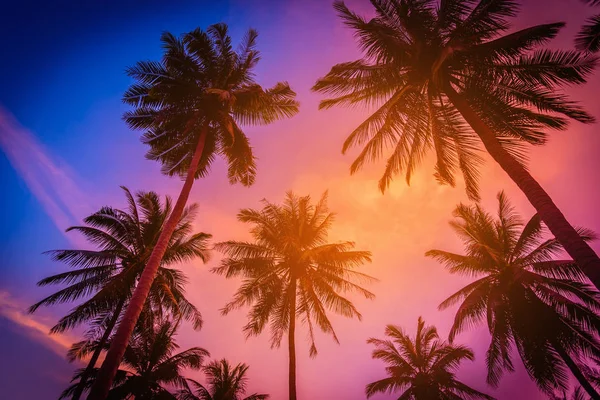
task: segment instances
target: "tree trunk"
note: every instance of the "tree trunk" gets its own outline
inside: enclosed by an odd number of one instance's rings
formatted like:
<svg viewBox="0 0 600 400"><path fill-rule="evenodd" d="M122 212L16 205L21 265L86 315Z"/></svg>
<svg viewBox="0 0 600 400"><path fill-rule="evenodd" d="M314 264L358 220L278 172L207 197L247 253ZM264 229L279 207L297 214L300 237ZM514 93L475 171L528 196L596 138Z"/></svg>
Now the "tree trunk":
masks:
<svg viewBox="0 0 600 400"><path fill-rule="evenodd" d="M480 138L487 151L524 193L548 228L570 256L583 271L596 288L600 289L600 259L589 245L584 241L570 224L560 210L554 203L548 194L532 176L523 165L522 165L504 149L489 126L477 115L465 99L450 87L447 87L446 92L449 99Z"/></svg>
<svg viewBox="0 0 600 400"><path fill-rule="evenodd" d="M87 366L80 379L78 387L73 395L72 400L79 400L85 388L86 383L104 347L107 342L110 335L120 315L125 303L125 297L119 303L116 308L111 319L108 324L102 337Z"/></svg>
<svg viewBox="0 0 600 400"><path fill-rule="evenodd" d="M289 400L297 400L296 389L296 365L295 342L296 309L296 280L292 275L291 280L291 286L290 291L292 295L290 311L290 316L288 337L289 351Z"/></svg>
<svg viewBox="0 0 600 400"><path fill-rule="evenodd" d="M581 386L589 395L593 400L600 400L600 395L591 384L584 375L580 369L574 361L564 349L562 346L553 344L553 346L571 371Z"/></svg>
<svg viewBox="0 0 600 400"><path fill-rule="evenodd" d="M188 199L203 150L209 126L205 126L202 131L189 167L185 182L171 214L164 226L156 244L149 258L120 324L114 337L90 394L87 400L105 400L131 336L144 305L171 237L180 219Z"/></svg>

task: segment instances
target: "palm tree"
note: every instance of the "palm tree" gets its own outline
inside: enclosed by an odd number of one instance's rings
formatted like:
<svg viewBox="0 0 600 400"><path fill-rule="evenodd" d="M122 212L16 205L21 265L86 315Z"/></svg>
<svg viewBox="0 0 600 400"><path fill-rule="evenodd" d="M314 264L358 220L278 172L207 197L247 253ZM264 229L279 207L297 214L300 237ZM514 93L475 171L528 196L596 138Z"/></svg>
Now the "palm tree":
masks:
<svg viewBox="0 0 600 400"><path fill-rule="evenodd" d="M207 375L208 381L208 388L193 379L186 379L193 388L188 387L178 392L177 397L180 400L265 400L269 398L269 395L255 393L247 397L243 397L246 391L248 365L242 363L232 367L226 359L218 361L213 361L203 367L203 371Z"/></svg>
<svg viewBox="0 0 600 400"><path fill-rule="evenodd" d="M314 337L315 323L323 332L331 334L338 344L338 339L327 314L328 309L346 317L357 317L360 321L361 315L352 303L340 293L354 291L369 299L375 298L373 294L358 284L362 282L373 282L373 278L354 269L370 260L371 252L354 250L353 242L327 243L327 235L335 217L327 209L327 193L314 206L309 196L300 197L288 191L283 204L279 205L265 201L262 210L242 209L237 217L242 222L252 224L251 232L254 242L229 241L216 244L215 249L225 254L220 266L211 270L228 278L240 276L245 278L231 301L223 308L223 314L246 305L251 306L247 324L244 328L247 337L260 334L269 323L272 347L279 347L284 333L288 332L289 358L289 400L296 400L296 363L295 342L296 320L299 316L308 327L311 356L316 356L317 352Z"/></svg>
<svg viewBox="0 0 600 400"><path fill-rule="evenodd" d="M351 133L343 145L343 152L354 146L365 146L350 168L353 174L367 162L380 158L387 149L392 148L379 187L383 192L396 174L405 174L408 184L414 170L431 149L436 155L435 177L441 183L454 185L456 172L462 173L469 197L477 200L481 141L487 151L524 193L554 235L595 285L600 289L600 257L580 238L548 194L526 169L525 144L541 145L547 141L546 129L565 129L569 118L589 124L595 119L558 90L564 85L581 84L597 64L597 58L576 52L539 49L540 45L555 37L564 24L556 23L540 25L503 35L510 26L508 18L517 15L518 7L516 0L371 0L377 16L368 21L350 10L340 1L334 5L346 25L352 28L364 54L362 59L335 65L325 77L318 80L313 90L333 96L320 104L320 109L361 103L378 106L377 110Z"/></svg>
<svg viewBox="0 0 600 400"><path fill-rule="evenodd" d="M238 50L233 51L226 24L217 24L209 27L206 32L197 29L178 38L167 32L161 37L165 54L160 62L139 62L127 72L136 81L124 95L124 101L135 109L125 114L125 120L131 128L144 130L143 141L150 147L146 158L159 161L163 167L162 172L170 176L185 177L185 181L170 218L164 225L160 236L155 246L103 364L102 371L90 399L100 400L104 399L140 313L176 225L183 211L195 179L207 175L213 160L219 155L225 158L229 166L229 182L250 186L254 181L256 167L250 144L239 124L253 125L268 124L279 119L295 115L298 111L295 94L286 83L278 83L272 88L265 90L255 82L253 71L259 60L259 53L255 48L257 31L249 30Z"/></svg>
<svg viewBox="0 0 600 400"><path fill-rule="evenodd" d="M73 392L73 400L80 398L87 381L124 308L128 304L148 257L156 243L162 227L172 211L171 201L168 195L162 203L155 192L140 192L134 197L128 188L122 187L129 205L125 211L106 206L84 219L84 225L71 227L67 231L79 232L91 243L98 247L94 250L75 249L50 251L51 258L65 263L75 269L45 278L38 282L39 286L68 284L67 286L30 307L30 312L35 312L39 307L74 301L87 297L88 299L73 309L51 329L51 333L60 333L78 326L85 321L93 323L86 333L87 339L75 345L74 351L96 340L100 340L100 345L96 347L80 380L81 386ZM198 206L194 204L185 209L178 221L176 230L168 246L156 279L153 284L147 304L158 316L167 313L192 321L195 329L200 329L202 322L201 313L186 299L184 287L187 279L179 270L165 267L171 264L200 258L204 262L208 261L209 253L207 246L210 235L205 233L192 234L192 223Z"/></svg>
<svg viewBox="0 0 600 400"><path fill-rule="evenodd" d="M466 346L452 345L440 340L436 328L432 326L426 326L424 320L419 316L416 335L413 339L399 327L394 325L386 325L385 334L389 339L381 339L371 338L367 342L376 346L371 358L382 360L387 364L386 370L388 377L368 384L366 388L367 399L378 393L404 391L399 398L405 400L423 400L480 399L493 399L492 397L476 390L459 381L456 377L454 372L464 360L474 361L473 351Z"/></svg>
<svg viewBox="0 0 600 400"><path fill-rule="evenodd" d="M431 250L426 254L445 264L451 273L456 273L476 279L441 303L440 310L460 302L449 337L451 342L459 332L481 321L486 321L491 335L491 342L487 352L488 383L496 386L505 370L513 371L511 351L515 345L528 373L540 388L547 393L568 388L568 368L593 399L600 399L599 395L586 378L578 362L580 357L600 354L600 342L597 335L600 331L600 301L597 292L584 281L585 276L573 261L553 259L563 248L555 238L543 240L544 230L537 213L524 225L502 191L498 196L499 206L496 220L479 206L458 205L454 213L457 219L450 224L463 241L466 254L462 255L439 250ZM593 236L589 231L579 229L579 233L586 241Z"/></svg>
<svg viewBox="0 0 600 400"><path fill-rule="evenodd" d="M132 395L137 399L159 400L166 399L177 399L164 386L169 385L182 388L188 384L182 374L183 370L187 368L199 371L205 357L210 356L207 350L195 347L175 353L179 347L174 339L178 324L166 320L156 324L139 330L133 337L125 352L122 365L125 369L119 369L108 395L109 400L129 399ZM79 385L75 380L82 375L83 369L75 376L73 384L63 392L60 398L65 399L70 397ZM91 387L98 375L100 369L94 368L91 378L86 384L86 390Z"/></svg>
<svg viewBox="0 0 600 400"><path fill-rule="evenodd" d="M589 18L576 37L575 43L577 48L580 50L590 52L598 52L600 49L600 14L598 14ZM600 5L600 0L581 0L585 3L595 6Z"/></svg>

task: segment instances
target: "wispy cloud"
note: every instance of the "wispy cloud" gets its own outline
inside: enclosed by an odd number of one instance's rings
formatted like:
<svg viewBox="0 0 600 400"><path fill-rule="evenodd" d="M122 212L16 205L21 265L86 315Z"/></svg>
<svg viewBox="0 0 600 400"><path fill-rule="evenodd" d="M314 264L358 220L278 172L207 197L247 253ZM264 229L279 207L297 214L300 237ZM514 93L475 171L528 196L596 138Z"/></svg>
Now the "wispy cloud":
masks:
<svg viewBox="0 0 600 400"><path fill-rule="evenodd" d="M66 228L75 224L90 211L88 196L81 190L74 173L63 161L49 152L30 131L20 125L14 117L0 105L0 147L7 157L10 163L25 182L28 188L40 203L57 228L63 232Z"/></svg>
<svg viewBox="0 0 600 400"><path fill-rule="evenodd" d="M11 296L7 291L0 291L0 315L20 327L33 339L41 342L62 357L64 357L66 350L70 348L71 344L77 340L65 334L49 334L51 325L43 320L43 317L33 316L25 312L26 306L22 304Z"/></svg>

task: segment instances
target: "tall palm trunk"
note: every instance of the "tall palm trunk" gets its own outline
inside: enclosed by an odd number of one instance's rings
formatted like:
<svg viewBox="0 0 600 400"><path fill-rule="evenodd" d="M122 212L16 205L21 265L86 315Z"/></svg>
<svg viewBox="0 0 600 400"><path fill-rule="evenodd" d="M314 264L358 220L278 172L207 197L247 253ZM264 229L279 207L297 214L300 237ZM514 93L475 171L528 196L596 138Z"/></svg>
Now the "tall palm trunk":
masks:
<svg viewBox="0 0 600 400"><path fill-rule="evenodd" d="M138 319L141 313L163 257L173 233L180 219L187 202L204 147L209 126L204 126L199 138L197 145L188 170L185 182L171 214L164 226L146 265L127 308L124 316L111 343L109 350L87 400L105 400L110 389L111 385Z"/></svg>
<svg viewBox="0 0 600 400"><path fill-rule="evenodd" d="M590 396L592 400L600 400L600 395L590 383L584 375L580 369L574 361L564 349L561 345L555 345L553 346L571 371L579 383Z"/></svg>
<svg viewBox="0 0 600 400"><path fill-rule="evenodd" d="M449 99L480 138L488 152L524 193L551 232L586 275L596 288L600 289L600 259L593 250L580 236L567 220L548 194L532 176L527 169L504 149L489 126L477 115L465 99L452 88L448 86L445 91Z"/></svg>
<svg viewBox="0 0 600 400"><path fill-rule="evenodd" d="M79 400L85 388L86 383L93 370L98 359L120 315L125 303L125 297L119 303L112 316L97 347L94 352L86 368L81 376L80 381L72 398L72 400Z"/></svg>
<svg viewBox="0 0 600 400"><path fill-rule="evenodd" d="M292 276L290 291L292 295L291 302L288 338L289 352L289 400L297 400L296 389L296 365L295 342L296 309L296 279Z"/></svg>

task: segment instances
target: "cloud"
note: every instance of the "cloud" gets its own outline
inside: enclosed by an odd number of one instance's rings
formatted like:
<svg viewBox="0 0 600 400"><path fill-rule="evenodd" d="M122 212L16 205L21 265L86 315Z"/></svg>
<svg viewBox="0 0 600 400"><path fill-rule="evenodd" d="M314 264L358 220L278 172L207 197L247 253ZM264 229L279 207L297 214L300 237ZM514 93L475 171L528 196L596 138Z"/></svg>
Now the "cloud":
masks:
<svg viewBox="0 0 600 400"><path fill-rule="evenodd" d="M0 147L14 168L40 203L57 228L62 232L68 227L78 222L83 215L87 215L90 210L88 196L82 192L73 171L61 160L51 154L30 131L20 125L14 117L0 105Z"/></svg>
<svg viewBox="0 0 600 400"><path fill-rule="evenodd" d="M33 339L42 343L62 357L64 357L65 353L76 340L69 335L63 334L57 334L49 335L51 325L45 321L43 321L43 317L35 317L25 312L26 306L22 304L11 296L7 291L0 291L0 316L4 317L20 327L24 328L24 331Z"/></svg>

